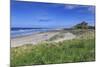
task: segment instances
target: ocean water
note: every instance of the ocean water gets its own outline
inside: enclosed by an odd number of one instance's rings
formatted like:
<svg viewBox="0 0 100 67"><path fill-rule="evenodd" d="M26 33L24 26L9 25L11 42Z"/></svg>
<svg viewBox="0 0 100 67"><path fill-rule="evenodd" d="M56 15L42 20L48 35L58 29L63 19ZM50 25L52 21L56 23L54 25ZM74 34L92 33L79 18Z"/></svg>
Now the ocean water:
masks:
<svg viewBox="0 0 100 67"><path fill-rule="evenodd" d="M11 38L18 37L19 36L23 36L33 34L41 32L44 32L52 30L53 29L41 28L11 28Z"/></svg>

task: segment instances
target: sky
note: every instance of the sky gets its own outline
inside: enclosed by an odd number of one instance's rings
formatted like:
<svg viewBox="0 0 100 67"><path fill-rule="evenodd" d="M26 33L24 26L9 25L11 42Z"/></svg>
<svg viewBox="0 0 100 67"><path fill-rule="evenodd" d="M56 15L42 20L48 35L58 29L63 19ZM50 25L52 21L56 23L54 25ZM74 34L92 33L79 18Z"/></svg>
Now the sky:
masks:
<svg viewBox="0 0 100 67"><path fill-rule="evenodd" d="M66 28L64 27L68 28L73 26L77 24L83 22L81 21L85 21L90 25L94 25L95 23L95 6L83 5L66 4L50 3L34 2L28 2L18 1L12 0L11 5L11 27L42 27L46 28L44 27L49 28L61 28L59 27L64 28L62 27Z"/></svg>

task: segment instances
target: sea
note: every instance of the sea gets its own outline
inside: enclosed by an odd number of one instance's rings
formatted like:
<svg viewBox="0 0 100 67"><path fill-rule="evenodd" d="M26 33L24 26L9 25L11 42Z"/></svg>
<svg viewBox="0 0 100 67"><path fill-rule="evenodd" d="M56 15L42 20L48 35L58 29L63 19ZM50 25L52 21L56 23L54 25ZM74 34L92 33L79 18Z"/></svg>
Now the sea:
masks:
<svg viewBox="0 0 100 67"><path fill-rule="evenodd" d="M15 27L11 28L11 38L19 37L20 36L24 36L32 34L35 34L41 32L45 32L53 30L54 29L48 28L13 28Z"/></svg>

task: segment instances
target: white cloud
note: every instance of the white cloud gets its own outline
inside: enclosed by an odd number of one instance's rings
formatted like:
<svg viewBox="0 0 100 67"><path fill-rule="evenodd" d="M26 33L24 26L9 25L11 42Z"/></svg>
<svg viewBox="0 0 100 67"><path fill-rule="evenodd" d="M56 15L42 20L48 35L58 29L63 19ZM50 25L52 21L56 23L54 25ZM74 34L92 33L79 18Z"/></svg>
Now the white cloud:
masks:
<svg viewBox="0 0 100 67"><path fill-rule="evenodd" d="M76 5L65 5L64 8L67 9L71 10L76 9L82 7L80 8L85 8L88 12L95 13L95 6L84 6L80 5L82 6ZM76 11L83 12L84 12L84 10L78 10Z"/></svg>
<svg viewBox="0 0 100 67"><path fill-rule="evenodd" d="M92 6L87 8L88 10L89 11L93 13L95 13L95 7Z"/></svg>
<svg viewBox="0 0 100 67"><path fill-rule="evenodd" d="M77 5L65 5L65 9L70 9L70 10L74 9L78 7Z"/></svg>

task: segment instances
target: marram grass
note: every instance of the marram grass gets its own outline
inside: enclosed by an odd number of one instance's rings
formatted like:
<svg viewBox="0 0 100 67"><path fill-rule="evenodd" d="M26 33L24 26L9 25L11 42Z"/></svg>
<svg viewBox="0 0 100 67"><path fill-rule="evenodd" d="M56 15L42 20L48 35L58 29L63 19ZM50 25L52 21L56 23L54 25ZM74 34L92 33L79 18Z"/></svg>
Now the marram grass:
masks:
<svg viewBox="0 0 100 67"><path fill-rule="evenodd" d="M47 64L51 64L66 63L80 62L95 61L95 39L93 38L91 39L83 39L79 40L81 39L66 40L62 42L57 43L51 42L53 43L43 43L36 45L29 45L13 48L11 48L11 66L13 67L27 65L34 65Z"/></svg>

